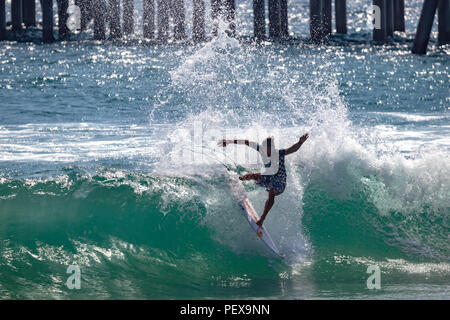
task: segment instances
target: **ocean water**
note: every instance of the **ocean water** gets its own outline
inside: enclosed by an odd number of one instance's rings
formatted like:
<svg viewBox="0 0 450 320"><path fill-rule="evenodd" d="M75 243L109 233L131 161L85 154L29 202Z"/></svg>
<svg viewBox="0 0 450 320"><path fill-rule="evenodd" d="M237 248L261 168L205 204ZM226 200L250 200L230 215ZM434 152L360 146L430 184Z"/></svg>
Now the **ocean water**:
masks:
<svg viewBox="0 0 450 320"><path fill-rule="evenodd" d="M428 56L411 55L410 48L422 1L408 1L406 11L407 32L386 45L372 45L365 15L370 1L349 2L349 36L334 36L330 45L308 44L308 1L290 1L290 41L255 45L227 37L223 27L213 41L195 45L186 44L152 45L141 40L139 21L140 5L136 6L137 33L126 41L93 42L91 33L74 36L72 40L43 45L37 42L0 42L0 299L255 299L450 299L450 124L449 47L437 47L434 29ZM310 137L296 154L287 157L288 184L285 192L278 197L265 223L284 258L276 258L251 231L232 198L222 161L239 171L259 169L255 156L243 147L216 148L215 141L224 137L257 140L272 134L278 147L288 147L307 131ZM237 2L237 23L239 35L244 39L252 33L251 2ZM247 192L257 211L261 214L267 194L251 183L246 183ZM81 268L80 289L68 289L69 265ZM380 289L368 289L371 266L380 270ZM40 32L32 29L26 36L38 40ZM193 13L189 2L186 15Z"/></svg>

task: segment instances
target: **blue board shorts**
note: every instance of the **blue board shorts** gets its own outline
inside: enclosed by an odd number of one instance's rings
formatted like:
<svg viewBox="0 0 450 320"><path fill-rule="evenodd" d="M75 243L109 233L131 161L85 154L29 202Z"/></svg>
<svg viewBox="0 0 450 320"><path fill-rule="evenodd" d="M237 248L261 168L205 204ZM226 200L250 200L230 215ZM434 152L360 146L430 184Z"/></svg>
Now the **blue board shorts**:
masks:
<svg viewBox="0 0 450 320"><path fill-rule="evenodd" d="M255 183L258 185L266 188L267 191L270 191L272 188L277 190L280 194L285 191L286 184L286 180L281 177L282 176L276 175L262 175L262 179Z"/></svg>
<svg viewBox="0 0 450 320"><path fill-rule="evenodd" d="M267 191L270 191L272 189L276 189L280 194L285 191L286 184L286 180L285 157L285 149L281 149L279 152L278 172L274 175L262 175L262 179L255 184L266 188ZM267 167L270 166L270 163L265 166Z"/></svg>

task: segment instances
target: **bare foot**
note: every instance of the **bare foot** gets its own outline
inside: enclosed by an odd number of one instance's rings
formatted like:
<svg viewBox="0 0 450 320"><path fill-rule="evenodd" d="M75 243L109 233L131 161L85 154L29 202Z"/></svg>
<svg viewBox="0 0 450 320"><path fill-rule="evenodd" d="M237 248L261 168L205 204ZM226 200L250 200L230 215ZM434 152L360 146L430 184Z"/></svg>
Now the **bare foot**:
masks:
<svg viewBox="0 0 450 320"><path fill-rule="evenodd" d="M261 228L263 227L263 222L264 221L260 220L259 221L255 223Z"/></svg>

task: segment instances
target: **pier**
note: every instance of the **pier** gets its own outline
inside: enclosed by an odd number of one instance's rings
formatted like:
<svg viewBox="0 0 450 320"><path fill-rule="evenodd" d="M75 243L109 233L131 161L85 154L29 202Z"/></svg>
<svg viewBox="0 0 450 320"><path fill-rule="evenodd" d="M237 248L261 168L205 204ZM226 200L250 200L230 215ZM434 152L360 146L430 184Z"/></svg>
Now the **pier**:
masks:
<svg viewBox="0 0 450 320"><path fill-rule="evenodd" d="M77 0L70 2L66 0L11 0L9 14L6 9L6 0L0 0L0 40L14 39L29 27L42 29L42 42L51 42L69 37L71 33L85 32L88 24L93 23L93 36L94 40L121 39L134 33L136 28L142 28L144 38L162 43L171 40L201 42L217 35L219 20L224 21L228 27L227 33L231 36L236 36L236 9L235 0L210 0L210 12L206 12L206 0L192 0L193 11L192 18L192 37L188 40L186 28L185 0L142 0L142 8L135 8L135 0ZM348 29L347 16L347 0L309 0L309 20L310 40L314 43L324 43L334 31L337 34L346 34ZM289 37L288 26L289 4L287 0L253 0L253 40L258 41L275 41ZM448 44L450 40L450 0L424 0L412 48L413 53L426 54L435 16L438 15L438 44ZM374 25L373 30L373 43L382 43L393 40L394 32L405 32L405 0L373 0ZM76 31L68 27L69 14L68 10L71 2L78 8L78 22ZM205 21L207 16L212 16L212 34L206 34ZM135 25L134 16L135 9L142 13L142 26ZM41 10L42 21L36 21L36 10ZM58 19L54 19L55 7ZM55 23L58 30L55 37Z"/></svg>

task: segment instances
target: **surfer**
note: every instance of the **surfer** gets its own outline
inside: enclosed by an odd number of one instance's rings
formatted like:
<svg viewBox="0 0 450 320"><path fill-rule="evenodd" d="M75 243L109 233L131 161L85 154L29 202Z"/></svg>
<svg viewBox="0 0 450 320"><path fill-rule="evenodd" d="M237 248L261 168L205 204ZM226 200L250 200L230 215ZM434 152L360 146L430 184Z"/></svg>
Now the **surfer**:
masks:
<svg viewBox="0 0 450 320"><path fill-rule="evenodd" d="M285 156L296 152L309 137L308 133L306 133L300 137L297 143L286 149L275 149L274 144L273 137L266 138L261 145L257 143L247 140L223 140L218 143L225 147L229 144L243 144L252 148L259 152L263 161L265 169L263 173L255 172L248 173L238 178L241 180L255 180L256 184L262 187L265 187L268 192L268 198L265 204L264 210L262 215L256 224L261 228L266 217L273 205L276 197L285 191L286 183Z"/></svg>

